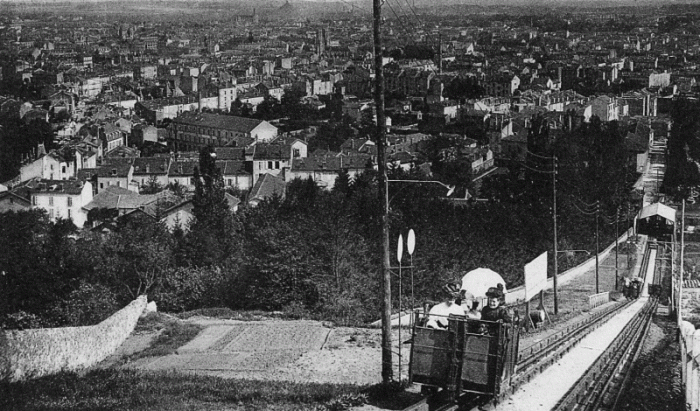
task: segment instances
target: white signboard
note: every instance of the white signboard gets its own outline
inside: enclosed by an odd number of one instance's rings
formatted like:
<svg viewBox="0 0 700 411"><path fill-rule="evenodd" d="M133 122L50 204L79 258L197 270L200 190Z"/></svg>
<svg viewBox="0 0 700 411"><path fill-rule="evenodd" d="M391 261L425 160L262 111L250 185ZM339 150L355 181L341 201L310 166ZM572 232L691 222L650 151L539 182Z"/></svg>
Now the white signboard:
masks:
<svg viewBox="0 0 700 411"><path fill-rule="evenodd" d="M547 283L547 257L548 253L545 252L524 266L525 276L525 300L529 301L542 290L544 289Z"/></svg>

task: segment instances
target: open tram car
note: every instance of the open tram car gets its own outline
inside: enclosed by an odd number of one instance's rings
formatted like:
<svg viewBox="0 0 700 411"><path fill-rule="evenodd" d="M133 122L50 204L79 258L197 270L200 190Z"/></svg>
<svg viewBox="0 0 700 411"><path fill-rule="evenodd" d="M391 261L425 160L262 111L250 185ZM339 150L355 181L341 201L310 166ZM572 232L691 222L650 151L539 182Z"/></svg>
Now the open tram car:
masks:
<svg viewBox="0 0 700 411"><path fill-rule="evenodd" d="M417 313L415 317L409 371L410 382L422 384L421 392L428 395L435 394L440 390L445 390L448 400L455 401L464 394L484 395L495 399L510 386L518 358L520 320L516 311L513 323L494 322L467 318L460 316L450 316L448 329L434 329L423 326Z"/></svg>

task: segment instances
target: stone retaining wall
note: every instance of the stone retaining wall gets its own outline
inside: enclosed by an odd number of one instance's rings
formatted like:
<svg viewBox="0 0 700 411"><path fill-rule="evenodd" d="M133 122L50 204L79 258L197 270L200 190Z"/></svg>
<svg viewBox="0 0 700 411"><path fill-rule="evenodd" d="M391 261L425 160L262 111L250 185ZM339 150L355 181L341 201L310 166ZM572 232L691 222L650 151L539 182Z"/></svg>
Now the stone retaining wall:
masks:
<svg viewBox="0 0 700 411"><path fill-rule="evenodd" d="M577 266L559 274L557 278L557 283L558 287L566 284L576 278L580 275L590 270L595 268L595 255L594 255ZM525 295L524 285L512 289L508 289L506 296L506 303L510 304L520 301L524 301ZM599 253L598 257L599 261L604 260L615 248L616 242L613 242L604 250ZM548 277L547 284L544 288L545 290L549 290L553 288L553 277ZM628 232L626 232L618 238L619 244L624 244L628 237ZM639 246L643 249L642 245Z"/></svg>
<svg viewBox="0 0 700 411"><path fill-rule="evenodd" d="M82 369L93 365L103 360L117 349L132 332L147 303L147 296L140 296L128 305L97 325L92 326L34 329L15 331L0 331L0 380L16 381L43 376L63 371Z"/></svg>

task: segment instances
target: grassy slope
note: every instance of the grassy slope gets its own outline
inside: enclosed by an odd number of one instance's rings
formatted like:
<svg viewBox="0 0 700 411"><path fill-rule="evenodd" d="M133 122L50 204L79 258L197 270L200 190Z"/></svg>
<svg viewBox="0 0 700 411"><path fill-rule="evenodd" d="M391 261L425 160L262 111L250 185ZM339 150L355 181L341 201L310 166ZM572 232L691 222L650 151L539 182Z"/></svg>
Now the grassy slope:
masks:
<svg viewBox="0 0 700 411"><path fill-rule="evenodd" d="M0 409L7 410L164 410L172 411L185 410L244 410L324 410L337 398L352 398L362 391L362 387L237 380L185 375L176 373L150 373L127 370L108 369L92 371L82 376L75 373L64 373L25 382L12 384L0 383Z"/></svg>

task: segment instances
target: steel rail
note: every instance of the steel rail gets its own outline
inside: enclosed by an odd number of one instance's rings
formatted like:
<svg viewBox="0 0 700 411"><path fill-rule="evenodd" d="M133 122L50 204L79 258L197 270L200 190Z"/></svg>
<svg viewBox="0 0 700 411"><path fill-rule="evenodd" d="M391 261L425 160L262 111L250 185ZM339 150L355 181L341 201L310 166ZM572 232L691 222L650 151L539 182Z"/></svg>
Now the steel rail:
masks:
<svg viewBox="0 0 700 411"><path fill-rule="evenodd" d="M634 345L623 359L623 363L618 366L616 373L612 375L608 383L604 386L595 409L608 410L613 410L617 409L621 396L628 384L632 368L642 350L641 349L646 339L653 315L649 315L644 324L639 336L635 340ZM649 312L654 313L659 304L657 299ZM620 381L620 376L622 376L622 381Z"/></svg>
<svg viewBox="0 0 700 411"><path fill-rule="evenodd" d="M658 303L657 299L653 298L648 300L644 307L630 320L612 342L556 405L554 409L558 411L585 410L598 410L616 388L615 401L617 401L621 391L619 385L615 387L616 383L615 379L616 375L632 364L627 360L631 357L635 359L643 341ZM646 277L648 273L649 257L651 248L647 247L642 265L642 271L646 284ZM652 276L656 276L656 268Z"/></svg>
<svg viewBox="0 0 700 411"><path fill-rule="evenodd" d="M640 339L638 348L635 350L631 360L626 365L626 369L624 369L622 373L623 377L616 387L616 391L614 394L614 400L606 404L606 409L613 410L618 409L618 406L623 393L628 386L632 367L638 358L647 335L651 324L651 319L646 324L641 339ZM658 308L658 299L656 305Z"/></svg>
<svg viewBox="0 0 700 411"><path fill-rule="evenodd" d="M553 410L559 411L586 410L596 409L602 402L607 391L605 388L609 388L613 381L615 373L623 359L628 356L629 352L636 347L635 341L639 341L640 336L645 328L645 324L650 320L653 309L656 305L656 299L648 301L643 309L639 311L594 363L573 386L558 403Z"/></svg>

